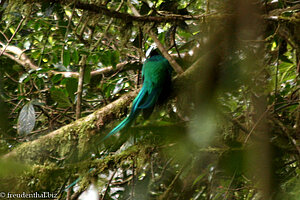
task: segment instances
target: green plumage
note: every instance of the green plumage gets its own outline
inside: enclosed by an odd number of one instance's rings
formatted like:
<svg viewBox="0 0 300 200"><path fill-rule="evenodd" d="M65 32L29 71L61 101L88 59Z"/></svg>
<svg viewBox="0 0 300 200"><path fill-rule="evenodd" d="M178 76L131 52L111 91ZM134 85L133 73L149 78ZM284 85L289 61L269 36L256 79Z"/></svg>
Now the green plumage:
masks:
<svg viewBox="0 0 300 200"><path fill-rule="evenodd" d="M130 125L142 110L150 112L145 115L150 115L156 103L162 99L162 98L170 88L171 80L171 75L172 69L168 61L162 56L157 53L157 51L153 51L148 59L144 62L142 71L143 85L139 93L133 102L130 114L117 126L108 134L103 138L103 140L116 133L125 127Z"/></svg>

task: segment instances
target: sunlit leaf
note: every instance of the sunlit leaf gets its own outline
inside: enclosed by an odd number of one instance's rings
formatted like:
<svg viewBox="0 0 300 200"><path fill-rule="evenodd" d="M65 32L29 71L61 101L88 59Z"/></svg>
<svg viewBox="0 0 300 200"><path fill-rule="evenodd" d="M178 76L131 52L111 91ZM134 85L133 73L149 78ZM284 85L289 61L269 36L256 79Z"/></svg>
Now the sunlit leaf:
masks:
<svg viewBox="0 0 300 200"><path fill-rule="evenodd" d="M29 74L27 73L24 74L23 73L19 79L19 83L27 82L29 79Z"/></svg>
<svg viewBox="0 0 300 200"><path fill-rule="evenodd" d="M124 79L123 78L119 80L116 85L112 93L112 95L114 95L118 93L120 91L121 91L124 86L124 82L123 81Z"/></svg>

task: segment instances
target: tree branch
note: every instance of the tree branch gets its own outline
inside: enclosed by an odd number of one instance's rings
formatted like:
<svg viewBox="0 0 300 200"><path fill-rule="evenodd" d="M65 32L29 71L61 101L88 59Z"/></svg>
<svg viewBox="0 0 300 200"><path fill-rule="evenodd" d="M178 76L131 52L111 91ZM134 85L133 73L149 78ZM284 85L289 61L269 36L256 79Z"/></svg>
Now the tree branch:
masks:
<svg viewBox="0 0 300 200"><path fill-rule="evenodd" d="M9 45L8 45L3 53L5 56L16 62L25 68L28 68L36 70L40 68L24 53L25 51L15 46ZM137 60L135 61L127 61L117 64L115 68L111 66L99 69L91 72L91 77L104 74L106 76L119 72L141 68L142 64L138 61ZM76 78L80 77L78 72L63 72L51 70L47 72L54 75L58 74L60 74L66 77L72 77ZM0 43L0 48L1 52L2 50L5 46L5 44L1 42Z"/></svg>
<svg viewBox="0 0 300 200"><path fill-rule="evenodd" d="M80 63L80 67L78 83L77 94L76 111L76 120L78 120L81 116L81 107L82 97L83 87L84 77L86 65L87 56L85 55L83 55Z"/></svg>
<svg viewBox="0 0 300 200"><path fill-rule="evenodd" d="M102 13L108 16L126 21L130 21L149 22L155 22L160 23L171 22L175 22L189 20L198 20L202 19L207 16L216 15L216 13L211 14L207 15L208 14L198 15L193 15L195 16L189 15L169 14L162 16L141 16L131 15L126 13L122 13L114 10L109 9L104 6L100 6L92 4L78 3L77 2L76 7L76 8L91 11L97 13ZM57 1L53 0L51 0L55 2Z"/></svg>
<svg viewBox="0 0 300 200"><path fill-rule="evenodd" d="M19 30L21 26L25 19L25 17L22 17L22 18L13 34L9 40L8 39L7 43L1 51L0 54L1 57L2 55L5 51L6 49L9 45L13 38L14 38L16 34Z"/></svg>
<svg viewBox="0 0 300 200"><path fill-rule="evenodd" d="M17 147L9 153L3 156L3 158L15 158L15 159L29 162L42 163L46 160L49 160L50 156L58 157L73 161L79 160L86 156L91 147L90 140L99 138L103 136L98 132L104 133L105 127L113 119L119 118L120 113L124 114L127 107L137 94L138 90L136 90L125 95L115 101L87 116L75 121L52 132L33 141L26 142Z"/></svg>
<svg viewBox="0 0 300 200"><path fill-rule="evenodd" d="M149 32L150 37L153 39L156 44L158 48L162 53L164 57L168 60L171 65L176 72L177 74L181 74L183 71L183 70L179 64L172 58L164 47L158 39L155 34L151 29Z"/></svg>
<svg viewBox="0 0 300 200"><path fill-rule="evenodd" d="M171 65L176 72L177 74L181 74L183 71L183 70L179 64L172 58L164 47L163 45L156 36L154 32L150 28L149 33L150 37L153 39L158 48L162 53L164 57L168 60ZM141 16L137 9L132 5L130 1L128 1L128 4L131 10L134 14L136 16Z"/></svg>
<svg viewBox="0 0 300 200"><path fill-rule="evenodd" d="M87 116L65 126L46 135L41 137L36 140L24 143L17 147L9 153L2 157L7 159L12 158L19 160L30 162L42 163L49 159L50 156L65 158L67 160L79 160L88 155L88 151L92 148L89 140L100 141L103 134L98 133L105 133L105 127L112 121L127 113L127 108L137 94L138 89L123 96L117 100ZM192 76L198 73L194 73L201 68L197 65L192 65L190 68L175 78L174 82L178 88L178 84L184 83L184 80L192 79ZM99 145L96 141L93 145ZM196 62L199 64L200 61Z"/></svg>

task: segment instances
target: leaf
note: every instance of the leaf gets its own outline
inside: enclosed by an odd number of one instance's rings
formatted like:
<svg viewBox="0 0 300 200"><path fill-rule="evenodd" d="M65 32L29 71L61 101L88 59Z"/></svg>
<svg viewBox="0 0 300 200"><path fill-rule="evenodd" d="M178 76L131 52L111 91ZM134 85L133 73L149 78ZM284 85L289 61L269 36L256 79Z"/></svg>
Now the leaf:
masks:
<svg viewBox="0 0 300 200"><path fill-rule="evenodd" d="M59 20L58 24L60 28L59 29L60 33L63 35L67 34L66 33L66 28L68 24L68 22L66 21ZM62 14L61 18L62 16L63 18L63 13L65 11L62 11L62 13L59 14Z"/></svg>
<svg viewBox="0 0 300 200"><path fill-rule="evenodd" d="M75 101L75 94L77 90L77 87L78 83L77 79L73 78L68 78L66 81L66 89L68 93L68 94L74 104Z"/></svg>
<svg viewBox="0 0 300 200"><path fill-rule="evenodd" d="M41 54L40 50L33 50L31 55L34 59L38 59L41 55Z"/></svg>
<svg viewBox="0 0 300 200"><path fill-rule="evenodd" d="M25 41L23 45L25 49L29 49L31 45L31 43L28 39L27 41Z"/></svg>
<svg viewBox="0 0 300 200"><path fill-rule="evenodd" d="M99 61L99 55L90 55L88 58L88 62L90 63L97 64Z"/></svg>
<svg viewBox="0 0 300 200"><path fill-rule="evenodd" d="M293 79L295 77L289 77L287 76L288 72L294 67L295 67L295 65L287 63L282 63L285 64L285 67L282 67L281 71L282 70L284 69L283 73L281 77L280 82L282 82L286 80L285 77L286 79L286 75L288 80L289 79Z"/></svg>
<svg viewBox="0 0 300 200"><path fill-rule="evenodd" d="M293 64L293 62L292 61L288 59L288 57L284 55L280 55L279 58L280 60L284 62Z"/></svg>
<svg viewBox="0 0 300 200"><path fill-rule="evenodd" d="M58 107L65 108L72 106L71 102L70 102L68 97L61 88L51 88L50 92L51 94L51 98L58 103Z"/></svg>
<svg viewBox="0 0 300 200"><path fill-rule="evenodd" d="M63 55L63 64L66 68L70 63L70 51L66 50L64 50Z"/></svg>
<svg viewBox="0 0 300 200"><path fill-rule="evenodd" d="M19 83L24 83L28 82L30 78L28 73L25 73L24 75L23 73L19 79Z"/></svg>
<svg viewBox="0 0 300 200"><path fill-rule="evenodd" d="M100 59L101 63L105 66L109 66L110 64L110 53L108 52L104 52L101 57Z"/></svg>
<svg viewBox="0 0 300 200"><path fill-rule="evenodd" d="M53 41L53 36L49 36L48 38L48 42L52 45L54 44Z"/></svg>
<svg viewBox="0 0 300 200"><path fill-rule="evenodd" d="M110 65L114 67L114 69L119 62L120 56L120 55L118 51L107 51L103 53L102 53L100 57L100 59L101 63L105 66L110 66Z"/></svg>
<svg viewBox="0 0 300 200"><path fill-rule="evenodd" d="M207 173L203 173L201 174L194 180L193 185L193 186L199 182L206 174Z"/></svg>
<svg viewBox="0 0 300 200"><path fill-rule="evenodd" d="M58 63L58 58L56 53L52 53L51 55L52 61L52 63L55 63L53 64Z"/></svg>
<svg viewBox="0 0 300 200"><path fill-rule="evenodd" d="M18 122L18 134L21 135L26 135L30 133L33 129L35 125L36 118L35 117L35 111L32 103L31 101L24 105L19 115Z"/></svg>
<svg viewBox="0 0 300 200"><path fill-rule="evenodd" d="M43 78L36 78L35 81L36 86L41 90L41 88L42 90L45 84Z"/></svg>
<svg viewBox="0 0 300 200"><path fill-rule="evenodd" d="M51 71L51 69L49 68L39 68L35 71L38 72L36 73L43 74L43 77L49 77L44 75L44 74L49 71Z"/></svg>
<svg viewBox="0 0 300 200"><path fill-rule="evenodd" d="M38 31L41 26L42 25L38 22L40 21L36 21L35 23L34 21L33 28L36 30L34 31Z"/></svg>
<svg viewBox="0 0 300 200"><path fill-rule="evenodd" d="M124 81L123 83L124 78L123 78L119 80L116 85L112 93L112 95L114 95L121 91L124 85Z"/></svg>
<svg viewBox="0 0 300 200"><path fill-rule="evenodd" d="M119 58L120 56L118 51L114 51L111 53L110 62L111 60L111 65L112 65L114 69L116 66L119 62Z"/></svg>
<svg viewBox="0 0 300 200"><path fill-rule="evenodd" d="M77 50L75 49L73 52L73 62L76 64L80 63L79 62L79 55Z"/></svg>
<svg viewBox="0 0 300 200"><path fill-rule="evenodd" d="M44 2L42 5L42 10L43 10L45 14L44 15L45 17L49 17L53 12L55 4L53 3L50 4L49 2Z"/></svg>
<svg viewBox="0 0 300 200"><path fill-rule="evenodd" d="M91 69L92 71L91 66L86 66L84 76L84 83L86 83L86 84L90 83L91 75L90 76L91 72Z"/></svg>
<svg viewBox="0 0 300 200"><path fill-rule="evenodd" d="M17 12L10 12L11 15L17 18L22 18L22 17L21 13Z"/></svg>
<svg viewBox="0 0 300 200"><path fill-rule="evenodd" d="M57 69L59 71L67 71L67 68L64 66L60 64L53 64L55 69Z"/></svg>
<svg viewBox="0 0 300 200"><path fill-rule="evenodd" d="M62 78L62 74L57 74L53 76L51 80L53 83L58 83Z"/></svg>
<svg viewBox="0 0 300 200"><path fill-rule="evenodd" d="M43 102L40 102L38 99L34 99L31 101L32 105L39 106L44 106L47 105Z"/></svg>

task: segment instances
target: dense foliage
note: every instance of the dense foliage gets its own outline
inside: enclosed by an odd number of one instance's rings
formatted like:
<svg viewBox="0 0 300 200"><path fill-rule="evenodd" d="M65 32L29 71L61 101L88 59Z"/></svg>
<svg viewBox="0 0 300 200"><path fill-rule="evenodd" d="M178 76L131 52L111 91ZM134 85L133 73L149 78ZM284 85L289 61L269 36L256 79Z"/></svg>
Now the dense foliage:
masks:
<svg viewBox="0 0 300 200"><path fill-rule="evenodd" d="M62 199L76 199L96 192L102 199L299 199L300 195L300 130L299 84L300 62L300 17L298 1L276 0L231 0L227 1L209 0L188 1L184 0L129 1L117 0L42 0L0 0L0 135L0 191L16 193L52 192ZM103 142L102 138L129 113L130 104L142 83L140 75L143 62L151 50L157 46L174 68L174 76L172 90L168 101L157 107L151 117L146 120L141 115L133 126Z"/></svg>

